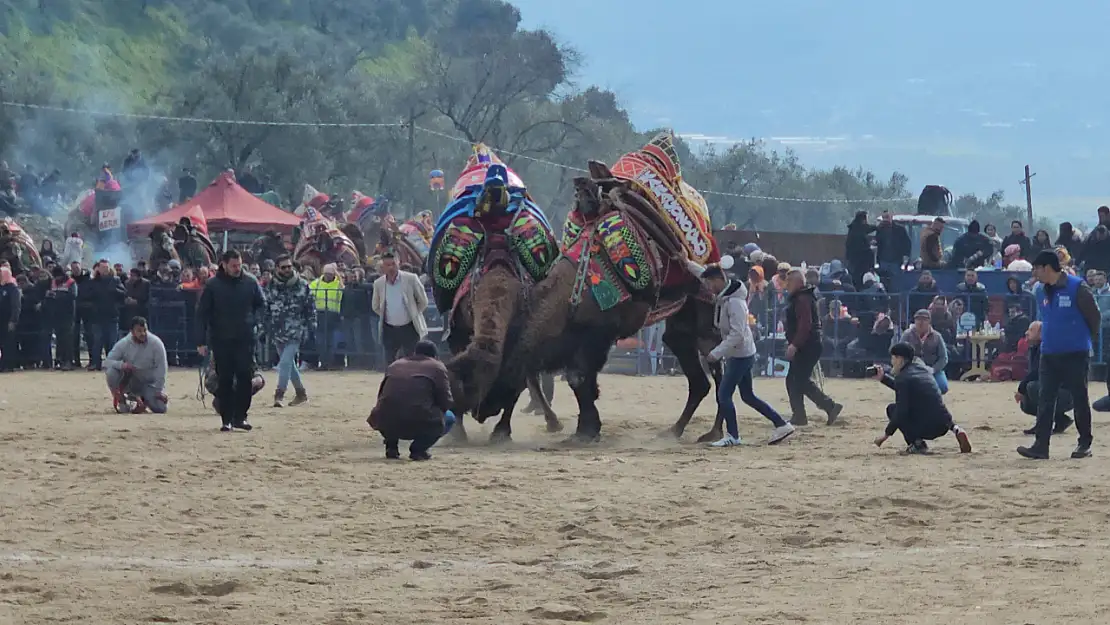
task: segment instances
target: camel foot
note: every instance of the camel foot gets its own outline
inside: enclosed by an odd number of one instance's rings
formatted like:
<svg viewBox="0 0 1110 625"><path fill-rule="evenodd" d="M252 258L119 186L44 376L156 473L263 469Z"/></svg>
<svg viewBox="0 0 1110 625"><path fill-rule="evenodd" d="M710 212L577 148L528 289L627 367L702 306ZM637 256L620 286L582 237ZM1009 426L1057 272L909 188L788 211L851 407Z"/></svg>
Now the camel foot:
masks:
<svg viewBox="0 0 1110 625"><path fill-rule="evenodd" d="M491 444L498 445L512 442L511 436L511 432L503 430L499 430L495 429L490 435L489 440Z"/></svg>
<svg viewBox="0 0 1110 625"><path fill-rule="evenodd" d="M449 432L449 439L453 442L460 443L464 443L468 442L468 436L466 430L458 425L457 425Z"/></svg>
<svg viewBox="0 0 1110 625"><path fill-rule="evenodd" d="M723 437L722 431L717 429L713 429L699 437L697 440L698 443L708 443L717 441Z"/></svg>
<svg viewBox="0 0 1110 625"><path fill-rule="evenodd" d="M591 445L600 441L600 433L594 434L582 432L576 432L576 433L563 441L564 445L575 447L579 447Z"/></svg>
<svg viewBox="0 0 1110 625"><path fill-rule="evenodd" d="M526 407L524 407L522 412L526 414L537 414L541 412L541 410L539 406L530 402Z"/></svg>
<svg viewBox="0 0 1110 625"><path fill-rule="evenodd" d="M681 439L685 428L681 428L676 424L658 433L657 438L666 438Z"/></svg>
<svg viewBox="0 0 1110 625"><path fill-rule="evenodd" d="M563 431L564 427L560 420L556 418L546 422L546 426L547 432L551 433L555 433Z"/></svg>

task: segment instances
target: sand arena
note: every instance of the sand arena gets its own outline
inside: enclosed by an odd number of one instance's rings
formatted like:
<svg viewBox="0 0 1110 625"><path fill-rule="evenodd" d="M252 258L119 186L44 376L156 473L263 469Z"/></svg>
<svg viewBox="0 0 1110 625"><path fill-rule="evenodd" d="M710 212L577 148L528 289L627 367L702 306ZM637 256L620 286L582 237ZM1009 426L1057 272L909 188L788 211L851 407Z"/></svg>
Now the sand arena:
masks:
<svg viewBox="0 0 1110 625"><path fill-rule="evenodd" d="M254 433L219 434L218 418L194 399L197 373L175 370L170 380L171 415L123 416L112 414L101 376L87 373L5 374L0 414L0 623L415 624L433 622L501 625L569 621L632 624L685 623L1106 623L1108 572L1101 561L1110 543L1110 472L1097 413L1095 459L1067 460L1075 430L1054 444L1057 458L1037 464L1014 455L1027 422L1012 402L1013 384L955 384L947 399L977 450L960 457L953 439L938 441L932 457L901 457L896 444L874 449L891 392L872 381L829 380L827 389L847 406L839 426L810 426L783 446L716 450L654 438L678 415L685 392L683 379L603 376L601 403L605 441L593 449L564 450L535 415L517 417L514 445L494 448L483 443L492 423L469 431L483 442L464 447L438 446L432 463L386 462L379 438L364 426L380 377L361 374L309 374L310 405L275 411L264 400L253 413ZM764 441L769 425L742 406L740 427L748 444ZM783 382L763 379L755 390L782 411L787 406ZM573 396L560 383L554 406L570 426L574 411ZM707 401L686 438L706 430L711 408ZM272 375L259 399L272 397Z"/></svg>

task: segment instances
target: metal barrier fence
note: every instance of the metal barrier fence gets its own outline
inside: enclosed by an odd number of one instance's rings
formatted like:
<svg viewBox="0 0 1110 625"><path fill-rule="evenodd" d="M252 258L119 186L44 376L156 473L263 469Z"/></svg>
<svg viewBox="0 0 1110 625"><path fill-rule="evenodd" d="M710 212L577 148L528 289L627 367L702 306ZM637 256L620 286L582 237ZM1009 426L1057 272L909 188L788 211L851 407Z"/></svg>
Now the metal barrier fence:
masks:
<svg viewBox="0 0 1110 625"><path fill-rule="evenodd" d="M986 367L998 362L1017 363L1012 373L1025 370L1016 345L1037 313L1031 293L1010 294L907 292L901 294L845 292L820 293L818 300L823 329L823 362L826 373L858 376L867 365L888 359L889 346L912 325L915 310L931 310L935 329L944 337L949 353L949 378L956 379L977 366ZM371 311L371 284L348 285L341 290L316 289L316 327L300 350L300 361L313 367L381 369L386 362L380 334L381 319ZM145 311L151 331L161 337L173 365L192 366L199 364L196 310L200 290L152 287ZM749 306L758 350L757 371L762 375L777 375L785 368L784 295L771 289L751 294ZM614 346L607 371L643 375L680 373L676 361L662 343L663 324L657 324ZM57 360L59 331L45 320L26 317L4 339L1 369L49 365ZM1093 350L1094 376L1102 378L1110 348L1110 294L1095 296L1103 313L1103 324ZM256 356L264 368L276 364L278 356L265 320L259 320ZM423 316L431 339L440 342L443 332L443 321L431 298ZM62 334L76 347L92 342L89 321L79 316L72 332ZM993 337L968 336L967 330L981 328L985 323L1001 330ZM127 320L121 318L116 336L124 336Z"/></svg>

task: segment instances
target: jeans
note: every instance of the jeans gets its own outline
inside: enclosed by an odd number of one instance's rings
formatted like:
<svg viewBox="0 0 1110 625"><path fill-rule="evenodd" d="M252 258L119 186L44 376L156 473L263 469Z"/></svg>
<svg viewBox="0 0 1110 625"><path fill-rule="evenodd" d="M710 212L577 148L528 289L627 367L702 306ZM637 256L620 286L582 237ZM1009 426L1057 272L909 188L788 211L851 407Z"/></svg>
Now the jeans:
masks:
<svg viewBox="0 0 1110 625"><path fill-rule="evenodd" d="M291 341L280 346L280 356L278 364L278 377L276 390L282 393L286 390L290 380L296 392L304 392L304 387L296 359L300 346L299 342Z"/></svg>
<svg viewBox="0 0 1110 625"><path fill-rule="evenodd" d="M944 370L939 370L934 372L934 378L940 391L942 395L946 394L949 390L949 386L947 378Z"/></svg>
<svg viewBox="0 0 1110 625"><path fill-rule="evenodd" d="M102 367L102 360L105 354L111 350L114 346L118 339L118 335L117 324L113 321L93 321L90 326L90 334L91 342L88 347L89 349L89 358L90 366L98 369Z"/></svg>
<svg viewBox="0 0 1110 625"><path fill-rule="evenodd" d="M1090 445L1093 439L1091 427L1091 409L1088 396L1087 381L1089 370L1089 357L1086 351L1066 353L1042 354L1039 365L1039 396L1036 426L1036 442L1047 447L1049 443L1059 405L1062 390L1069 391L1073 401L1074 411L1074 420L1081 445Z"/></svg>
<svg viewBox="0 0 1110 625"><path fill-rule="evenodd" d="M736 411L732 398L733 393L738 389L742 401L772 422L775 427L780 427L786 424L785 420L770 406L754 394L752 370L755 362L755 355L747 357L726 358L724 365L724 370L721 382L718 388L718 407L729 434L734 437L739 437Z"/></svg>

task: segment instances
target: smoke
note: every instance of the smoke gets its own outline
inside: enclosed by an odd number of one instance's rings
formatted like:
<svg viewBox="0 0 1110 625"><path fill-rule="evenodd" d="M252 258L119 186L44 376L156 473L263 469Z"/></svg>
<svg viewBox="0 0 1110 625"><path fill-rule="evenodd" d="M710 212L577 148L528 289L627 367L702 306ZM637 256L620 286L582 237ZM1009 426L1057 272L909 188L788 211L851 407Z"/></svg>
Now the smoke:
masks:
<svg viewBox="0 0 1110 625"><path fill-rule="evenodd" d="M114 243L95 250L92 256L95 262L102 259L108 260L113 265L117 263L121 264L126 267L133 266L133 261L130 246L125 243Z"/></svg>

